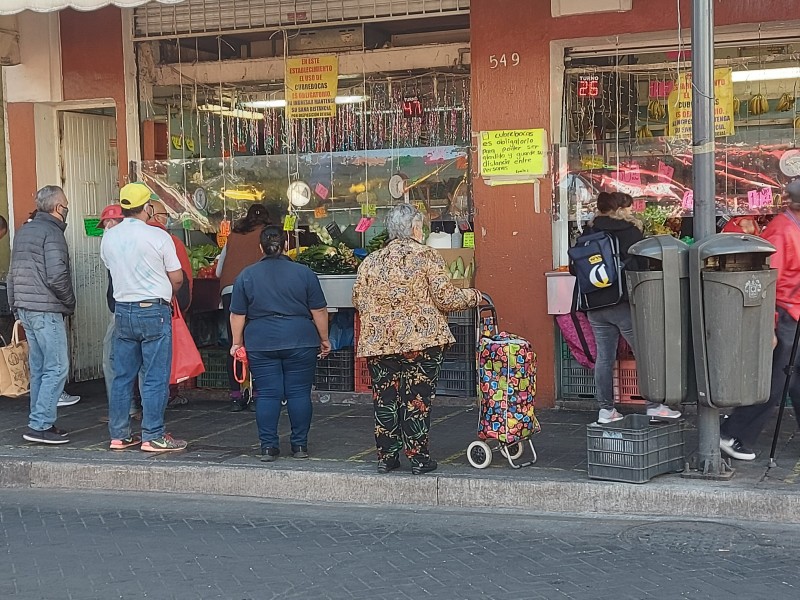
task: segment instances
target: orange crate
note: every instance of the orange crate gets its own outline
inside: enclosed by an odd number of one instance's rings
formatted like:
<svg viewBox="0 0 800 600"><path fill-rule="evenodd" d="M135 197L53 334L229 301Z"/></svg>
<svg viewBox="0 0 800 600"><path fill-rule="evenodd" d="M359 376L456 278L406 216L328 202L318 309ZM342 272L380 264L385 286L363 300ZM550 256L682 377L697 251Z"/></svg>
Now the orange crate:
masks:
<svg viewBox="0 0 800 600"><path fill-rule="evenodd" d="M358 393L372 393L372 386L371 377L368 368L366 358L360 358L356 357L354 363L354 390ZM360 318L356 311L354 322L354 331L355 349L357 354L357 348L360 331Z"/></svg>
<svg viewBox="0 0 800 600"><path fill-rule="evenodd" d="M620 359L616 364L614 371L614 394L617 402L621 404L627 404L640 405L645 403L645 399L640 395L637 376L636 363L635 359Z"/></svg>

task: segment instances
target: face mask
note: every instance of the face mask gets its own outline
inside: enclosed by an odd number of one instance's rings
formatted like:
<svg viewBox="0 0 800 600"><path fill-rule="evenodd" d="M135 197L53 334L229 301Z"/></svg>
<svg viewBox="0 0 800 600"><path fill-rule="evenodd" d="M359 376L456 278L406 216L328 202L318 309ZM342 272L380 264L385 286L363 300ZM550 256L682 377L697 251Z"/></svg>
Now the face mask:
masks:
<svg viewBox="0 0 800 600"><path fill-rule="evenodd" d="M66 207L62 206L61 209L62 209L59 213L63 220L66 225L69 209Z"/></svg>

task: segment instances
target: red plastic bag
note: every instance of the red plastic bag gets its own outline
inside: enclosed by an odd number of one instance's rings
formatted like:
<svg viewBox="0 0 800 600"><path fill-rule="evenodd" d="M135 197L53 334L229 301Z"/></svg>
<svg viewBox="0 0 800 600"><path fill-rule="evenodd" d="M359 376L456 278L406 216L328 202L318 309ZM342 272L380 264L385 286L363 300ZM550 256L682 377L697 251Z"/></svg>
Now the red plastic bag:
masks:
<svg viewBox="0 0 800 600"><path fill-rule="evenodd" d="M202 358L196 346L179 308L177 302L173 300L172 309L172 360L170 380L170 384L177 384L202 374L205 370Z"/></svg>

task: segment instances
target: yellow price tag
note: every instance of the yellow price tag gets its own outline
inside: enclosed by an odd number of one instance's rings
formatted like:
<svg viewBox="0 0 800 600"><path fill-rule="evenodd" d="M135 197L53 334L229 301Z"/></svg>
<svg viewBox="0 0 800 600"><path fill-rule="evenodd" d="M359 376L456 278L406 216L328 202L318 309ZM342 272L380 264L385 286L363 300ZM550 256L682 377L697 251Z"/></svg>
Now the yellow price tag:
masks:
<svg viewBox="0 0 800 600"><path fill-rule="evenodd" d="M323 218L327 216L328 212L327 213L327 208L324 206L319 206L314 209L314 214L315 218Z"/></svg>
<svg viewBox="0 0 800 600"><path fill-rule="evenodd" d="M365 203L361 205L361 213L362 217L377 217L377 206L372 204Z"/></svg>
<svg viewBox="0 0 800 600"><path fill-rule="evenodd" d="M294 231L297 221L297 215L288 215L285 216L283 230L286 231Z"/></svg>
<svg viewBox="0 0 800 600"><path fill-rule="evenodd" d="M417 202L413 204L418 208L419 212L425 213L427 212L427 208L424 202L420 201Z"/></svg>
<svg viewBox="0 0 800 600"><path fill-rule="evenodd" d="M474 248L475 240L475 236L474 232L464 232L462 239L462 246L465 248Z"/></svg>

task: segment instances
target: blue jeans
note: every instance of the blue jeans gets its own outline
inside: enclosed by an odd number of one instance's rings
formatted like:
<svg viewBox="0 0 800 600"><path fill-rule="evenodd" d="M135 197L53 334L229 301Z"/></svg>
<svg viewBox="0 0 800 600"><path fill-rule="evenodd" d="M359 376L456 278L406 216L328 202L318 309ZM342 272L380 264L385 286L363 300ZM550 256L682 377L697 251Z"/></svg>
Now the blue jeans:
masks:
<svg viewBox="0 0 800 600"><path fill-rule="evenodd" d="M143 307L138 303L128 303L116 302L113 347L113 364L115 372L109 402L109 432L112 439L124 439L131 436L130 415L133 386L138 376L142 401L142 441L150 441L161 437L165 434L164 415L168 399L172 351L172 328L170 306L158 304Z"/></svg>
<svg viewBox="0 0 800 600"><path fill-rule="evenodd" d="M258 394L256 398L256 420L262 449L280 447L278 429L282 400L286 398L292 433L290 440L291 446L307 446L308 436L312 415L311 391L315 373L318 347L271 351L247 351L249 366Z"/></svg>
<svg viewBox="0 0 800 600"><path fill-rule="evenodd" d="M112 386L114 378L114 359L113 352L115 325L113 317L108 326L103 342L103 364L102 364L106 390L107 400L110 401L112 392Z"/></svg>
<svg viewBox="0 0 800 600"><path fill-rule="evenodd" d="M40 432L46 430L54 425L57 415L57 403L68 377L69 357L66 328L64 315L58 313L33 311L19 308L17 312L26 334L29 347L30 389L30 404L29 427Z"/></svg>
<svg viewBox="0 0 800 600"><path fill-rule="evenodd" d="M596 339L597 353L594 371L597 401L600 409L614 409L613 378L613 371L617 356L619 340L621 334L634 352L636 351L632 325L630 305L625 301L614 306L593 310L586 313ZM647 401L647 408L659 407L659 403L654 403Z"/></svg>

